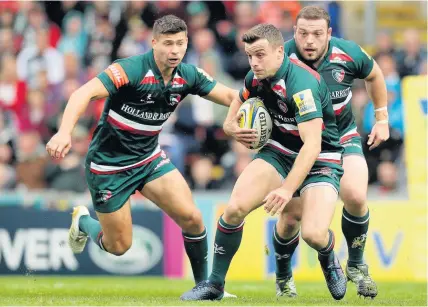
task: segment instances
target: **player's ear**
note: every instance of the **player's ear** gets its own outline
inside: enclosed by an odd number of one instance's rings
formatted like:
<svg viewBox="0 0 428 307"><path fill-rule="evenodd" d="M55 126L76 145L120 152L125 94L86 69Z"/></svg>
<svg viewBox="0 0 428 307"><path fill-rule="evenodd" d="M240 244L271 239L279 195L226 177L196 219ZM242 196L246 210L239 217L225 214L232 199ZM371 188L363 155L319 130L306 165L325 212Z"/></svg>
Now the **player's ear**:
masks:
<svg viewBox="0 0 428 307"><path fill-rule="evenodd" d="M333 28L329 27L327 32L328 40L329 42L331 39L332 33L332 29Z"/></svg>
<svg viewBox="0 0 428 307"><path fill-rule="evenodd" d="M295 38L295 35L297 30L297 26L295 24L293 27L294 35L293 33L293 38Z"/></svg>
<svg viewBox="0 0 428 307"><path fill-rule="evenodd" d="M280 45L278 49L278 53L277 57L279 61L284 53L284 46L282 45Z"/></svg>

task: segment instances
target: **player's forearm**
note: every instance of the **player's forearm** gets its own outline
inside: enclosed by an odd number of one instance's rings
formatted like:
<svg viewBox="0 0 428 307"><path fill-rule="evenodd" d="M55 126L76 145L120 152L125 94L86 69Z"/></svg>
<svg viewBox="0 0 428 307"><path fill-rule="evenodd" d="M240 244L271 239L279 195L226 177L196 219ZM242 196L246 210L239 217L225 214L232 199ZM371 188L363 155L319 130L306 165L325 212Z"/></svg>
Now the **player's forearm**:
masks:
<svg viewBox="0 0 428 307"><path fill-rule="evenodd" d="M292 168L290 172L283 183L283 187L290 191L295 192L303 182L307 176L314 164L321 150L321 143L317 140L307 140L302 147L297 156Z"/></svg>
<svg viewBox="0 0 428 307"><path fill-rule="evenodd" d="M89 97L85 92L77 90L71 95L64 112L62 118L61 125L59 130L65 133L71 134L77 122L80 117L85 111L92 97Z"/></svg>
<svg viewBox="0 0 428 307"><path fill-rule="evenodd" d="M232 121L238 112L239 109L242 103L241 102L241 101L235 98L236 99L233 99L229 107L228 113L226 119L225 118L225 123Z"/></svg>
<svg viewBox="0 0 428 307"><path fill-rule="evenodd" d="M386 120L388 119L387 102L387 94L386 85L384 80L383 75L379 69L379 72L374 75L372 79L365 80L365 83L368 95L373 102L376 111L375 113L376 117L376 121Z"/></svg>

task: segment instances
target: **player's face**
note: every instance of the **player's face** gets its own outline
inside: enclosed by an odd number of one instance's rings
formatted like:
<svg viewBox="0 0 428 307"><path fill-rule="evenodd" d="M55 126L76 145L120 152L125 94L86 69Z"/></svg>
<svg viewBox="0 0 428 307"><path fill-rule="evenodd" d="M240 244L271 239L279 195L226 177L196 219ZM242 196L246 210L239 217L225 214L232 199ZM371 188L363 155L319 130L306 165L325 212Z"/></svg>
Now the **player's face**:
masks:
<svg viewBox="0 0 428 307"><path fill-rule="evenodd" d="M327 27L327 21L323 19L311 20L299 18L295 27L294 25L294 36L297 47L299 52L303 57L307 61L311 62L315 62L323 56L327 50L329 41L330 41L332 29Z"/></svg>
<svg viewBox="0 0 428 307"><path fill-rule="evenodd" d="M269 42L265 39L260 39L251 44L245 43L245 50L249 60L249 63L253 72L257 79L261 80L272 76L275 74L283 58L283 46L276 47L269 44Z"/></svg>
<svg viewBox="0 0 428 307"><path fill-rule="evenodd" d="M179 65L183 58L186 52L187 48L188 40L186 32L180 32L175 34L162 34L152 40L152 45L154 50L155 56L162 66L169 68L174 68Z"/></svg>

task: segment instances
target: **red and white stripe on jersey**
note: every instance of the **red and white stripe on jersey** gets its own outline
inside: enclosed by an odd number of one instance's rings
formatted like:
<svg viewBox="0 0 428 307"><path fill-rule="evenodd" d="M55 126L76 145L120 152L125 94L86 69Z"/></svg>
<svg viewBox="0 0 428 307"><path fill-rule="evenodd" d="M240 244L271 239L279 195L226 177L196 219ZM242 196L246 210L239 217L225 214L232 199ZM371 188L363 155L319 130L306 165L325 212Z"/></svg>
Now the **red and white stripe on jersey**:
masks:
<svg viewBox="0 0 428 307"><path fill-rule="evenodd" d="M177 87L183 87L184 84L187 84L186 80L181 77L178 73L176 73L172 81L172 87L176 88Z"/></svg>
<svg viewBox="0 0 428 307"><path fill-rule="evenodd" d="M272 90L281 97L286 97L286 90L285 81L282 79L281 78L272 88Z"/></svg>
<svg viewBox="0 0 428 307"><path fill-rule="evenodd" d="M341 162L341 153L327 152L323 152L318 155L317 160L317 161L328 162L338 164L342 163ZM297 155L298 153L291 150L285 147L281 144L271 139L269 139L267 143L267 145L276 149L287 155Z"/></svg>
<svg viewBox="0 0 428 307"><path fill-rule="evenodd" d="M354 137L358 137L360 136L358 132L356 127L347 132L342 136L340 138L340 143L342 144L351 139Z"/></svg>
<svg viewBox="0 0 428 307"><path fill-rule="evenodd" d="M162 151L158 145L151 155L144 159L136 163L130 165L124 166L114 166L102 165L96 164L92 162L90 164L90 171L96 174L112 174L124 171L130 169L138 167L148 163L156 159L161 156Z"/></svg>
<svg viewBox="0 0 428 307"><path fill-rule="evenodd" d="M252 87L258 86L259 84L259 82L257 78L255 77L257 76L253 76L252 85Z"/></svg>
<svg viewBox="0 0 428 307"><path fill-rule="evenodd" d="M156 79L152 71L153 70L149 70L146 74L144 78L143 79L140 84L158 84L159 82L160 81Z"/></svg>
<svg viewBox="0 0 428 307"><path fill-rule="evenodd" d="M295 125L282 123L278 122L280 121L274 120L274 124L278 127L280 131L285 133L289 133L293 135L298 136L300 135L298 129L299 128Z"/></svg>
<svg viewBox="0 0 428 307"><path fill-rule="evenodd" d="M336 47L333 47L332 50L332 52L329 59L331 60L338 59L349 62L353 62L354 61L351 56L350 56L340 49Z"/></svg>
<svg viewBox="0 0 428 307"><path fill-rule="evenodd" d="M107 122L117 127L122 130L128 131L132 133L146 135L151 136L159 134L162 130L162 126L146 125L135 122L124 117L112 110L110 110L108 114Z"/></svg>
<svg viewBox="0 0 428 307"><path fill-rule="evenodd" d="M320 81L321 78L318 72L314 70L300 60L298 58L296 54L294 53L289 56L290 62L305 69L319 81Z"/></svg>
<svg viewBox="0 0 428 307"><path fill-rule="evenodd" d="M109 65L107 69L104 71L109 77L113 83L116 88L117 89L129 83L129 80L127 75L123 68L122 68L120 64L116 63L112 63L114 64Z"/></svg>
<svg viewBox="0 0 428 307"><path fill-rule="evenodd" d="M335 104L333 104L333 108L335 115L340 115L345 108L346 106L350 101L352 97L352 91L349 91L349 93L345 100L343 102Z"/></svg>

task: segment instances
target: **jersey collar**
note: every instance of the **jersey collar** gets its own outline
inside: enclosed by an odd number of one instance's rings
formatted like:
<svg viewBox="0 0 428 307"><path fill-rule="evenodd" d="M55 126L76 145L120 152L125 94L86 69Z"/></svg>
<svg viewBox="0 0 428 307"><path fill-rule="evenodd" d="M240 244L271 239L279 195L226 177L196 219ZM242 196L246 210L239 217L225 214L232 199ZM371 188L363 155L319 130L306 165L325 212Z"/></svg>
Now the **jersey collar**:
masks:
<svg viewBox="0 0 428 307"><path fill-rule="evenodd" d="M274 76L270 78L270 81L273 81L278 80L283 78L286 73L287 70L289 65L289 60L287 55L285 53L284 55L284 59L280 67L277 71Z"/></svg>
<svg viewBox="0 0 428 307"><path fill-rule="evenodd" d="M154 75L157 80L162 80L163 78L161 73L155 61L154 56L154 52L152 48L151 51L149 53L150 69L151 68ZM179 69L180 65L181 67L181 62L173 71L172 74L172 78Z"/></svg>

